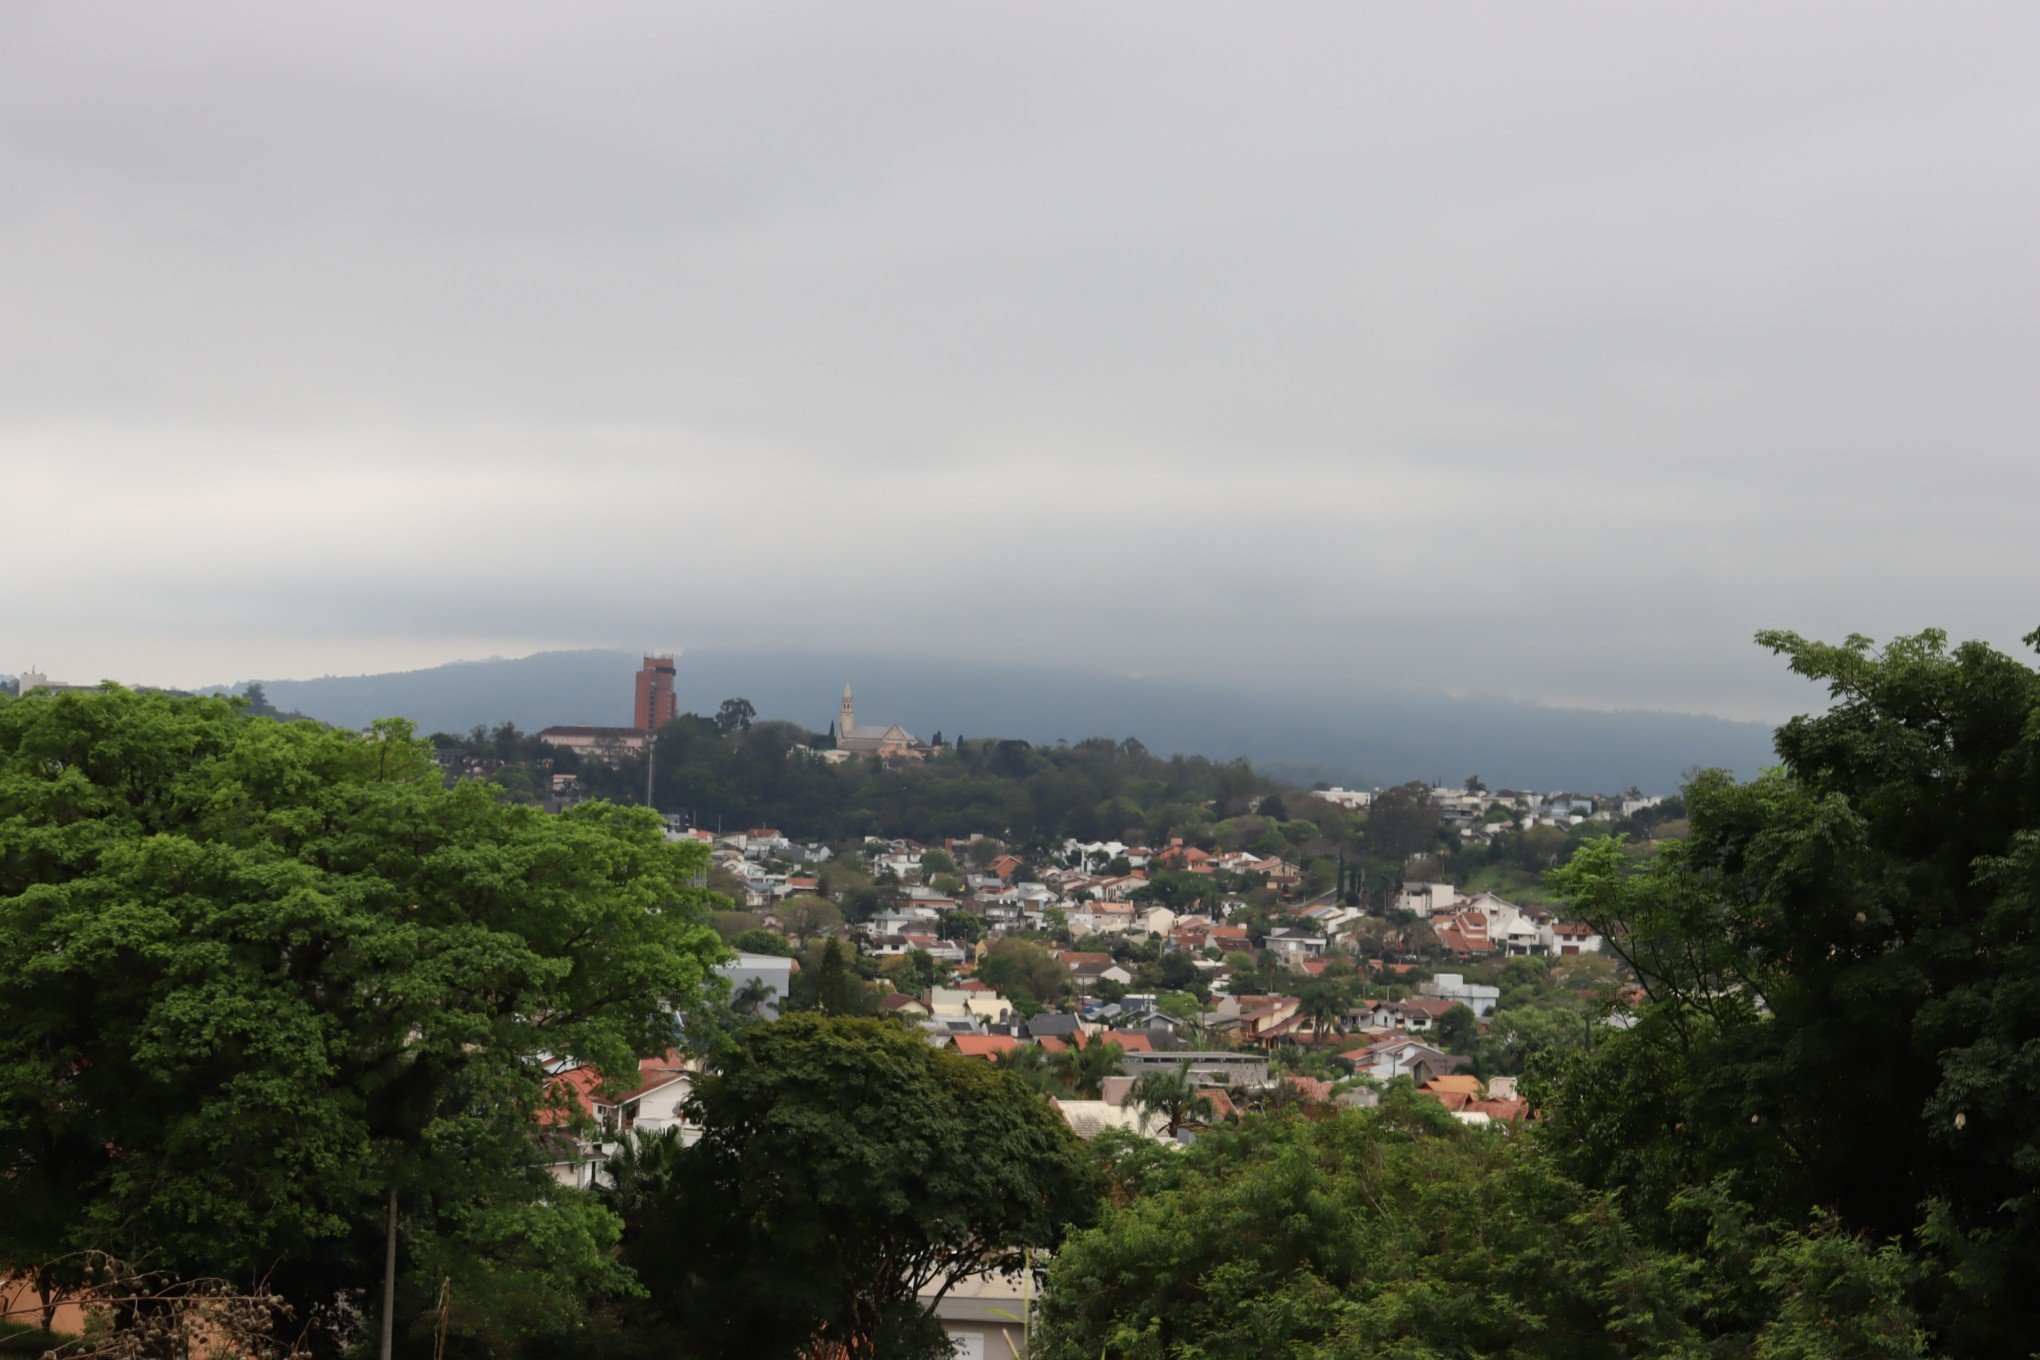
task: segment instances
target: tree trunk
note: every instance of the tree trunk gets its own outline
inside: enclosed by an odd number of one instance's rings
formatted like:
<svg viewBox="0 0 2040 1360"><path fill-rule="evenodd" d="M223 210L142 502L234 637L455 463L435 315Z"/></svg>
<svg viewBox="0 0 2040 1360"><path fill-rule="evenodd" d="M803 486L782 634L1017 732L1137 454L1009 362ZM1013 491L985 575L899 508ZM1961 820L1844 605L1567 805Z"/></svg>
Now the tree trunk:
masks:
<svg viewBox="0 0 2040 1360"><path fill-rule="evenodd" d="M62 1292L55 1282L53 1270L46 1266L36 1271L35 1286L40 1310L42 1330L46 1333L54 1333L54 1323Z"/></svg>

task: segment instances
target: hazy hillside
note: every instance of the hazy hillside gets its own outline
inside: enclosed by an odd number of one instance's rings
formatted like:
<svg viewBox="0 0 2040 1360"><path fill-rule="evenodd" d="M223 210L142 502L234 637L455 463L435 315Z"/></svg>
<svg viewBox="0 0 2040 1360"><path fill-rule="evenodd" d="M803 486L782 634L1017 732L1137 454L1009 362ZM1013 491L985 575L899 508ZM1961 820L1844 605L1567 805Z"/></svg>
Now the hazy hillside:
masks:
<svg viewBox="0 0 2040 1360"><path fill-rule="evenodd" d="M791 719L821 731L834 719L843 681L855 682L860 720L899 723L918 735L1017 736L1043 743L1096 735L1136 736L1157 752L1237 756L1309 776L1385 784L1413 778L1458 780L1477 772L1494 785L1611 790L1635 784L1654 792L1669 792L1689 768L1720 764L1747 776L1772 760L1769 728L1696 715L1563 709L1503 701L1338 690L1305 682L1266 692L1228 692L1183 682L1003 665L784 651L700 651L681 657L678 688L682 708L706 713L730 695L747 696L763 716ZM273 704L354 726L380 716L410 716L428 732L510 720L526 730L557 723L621 724L627 720L637 656L592 649L458 663L413 672L264 683Z"/></svg>

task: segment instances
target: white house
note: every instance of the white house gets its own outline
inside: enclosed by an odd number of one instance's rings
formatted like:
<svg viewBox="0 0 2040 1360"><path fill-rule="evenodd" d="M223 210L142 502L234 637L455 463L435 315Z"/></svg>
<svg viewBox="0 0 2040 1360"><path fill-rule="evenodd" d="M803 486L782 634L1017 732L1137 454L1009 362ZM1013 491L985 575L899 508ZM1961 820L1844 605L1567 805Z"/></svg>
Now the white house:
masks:
<svg viewBox="0 0 2040 1360"><path fill-rule="evenodd" d="M1472 910L1479 910L1486 921L1488 939L1508 956L1518 957L1536 955L1550 952L1543 935L1543 926L1522 908L1492 893L1485 891L1453 908L1457 914Z"/></svg>
<svg viewBox="0 0 2040 1360"><path fill-rule="evenodd" d="M1450 910L1459 898L1454 885L1438 883L1404 883L1395 901L1397 908L1411 913L1421 919Z"/></svg>
<svg viewBox="0 0 2040 1360"><path fill-rule="evenodd" d="M1589 926L1578 922L1551 922L1544 927L1544 937L1549 953L1559 956L1598 953L1602 947L1602 937Z"/></svg>
<svg viewBox="0 0 2040 1360"><path fill-rule="evenodd" d="M1466 1005L1477 1017L1484 1018L1493 1014L1500 997L1500 988L1488 985L1467 983L1462 974L1440 973L1430 980L1418 983L1417 991L1443 1001Z"/></svg>
<svg viewBox="0 0 2040 1360"><path fill-rule="evenodd" d="M1301 960L1322 957L1326 941L1323 937L1299 930L1285 928L1270 931L1265 938L1265 946L1284 962L1293 963Z"/></svg>
<svg viewBox="0 0 2040 1360"><path fill-rule="evenodd" d="M1435 1075L1451 1070L1451 1059L1438 1050L1411 1039L1401 1039L1382 1044L1353 1059L1356 1072L1383 1081L1414 1074L1420 1066Z"/></svg>

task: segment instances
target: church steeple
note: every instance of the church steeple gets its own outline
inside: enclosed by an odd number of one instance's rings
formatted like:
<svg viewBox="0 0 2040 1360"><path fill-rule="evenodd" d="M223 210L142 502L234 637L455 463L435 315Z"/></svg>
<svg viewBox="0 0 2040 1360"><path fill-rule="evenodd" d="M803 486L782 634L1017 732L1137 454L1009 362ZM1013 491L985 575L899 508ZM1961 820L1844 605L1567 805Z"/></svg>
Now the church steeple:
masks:
<svg viewBox="0 0 2040 1360"><path fill-rule="evenodd" d="M841 704L837 736L839 741L853 736L855 727L854 706L851 684L846 679Z"/></svg>

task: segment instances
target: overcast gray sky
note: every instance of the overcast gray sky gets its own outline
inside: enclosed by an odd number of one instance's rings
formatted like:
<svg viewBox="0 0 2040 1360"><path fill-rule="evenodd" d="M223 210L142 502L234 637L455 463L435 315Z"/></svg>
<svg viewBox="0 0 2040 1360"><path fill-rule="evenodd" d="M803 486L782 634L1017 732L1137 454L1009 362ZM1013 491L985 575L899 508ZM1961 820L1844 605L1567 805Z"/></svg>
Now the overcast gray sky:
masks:
<svg viewBox="0 0 2040 1360"><path fill-rule="evenodd" d="M0 669L178 683L385 669L550 646L802 642L994 655L1008 646L1095 666L1224 680L1293 669L1564 702L1774 717L1802 696L1747 639L1759 626L1882 636L1934 624L2009 646L2039 622L2040 8L2030 4L1020 4L13 4L0 8Z"/></svg>

